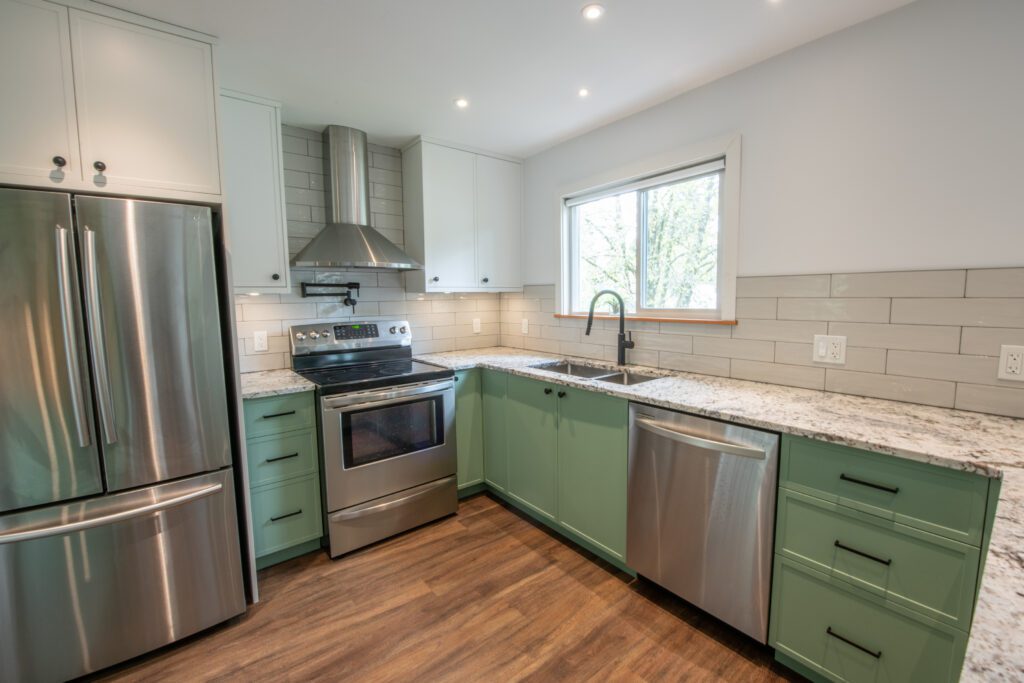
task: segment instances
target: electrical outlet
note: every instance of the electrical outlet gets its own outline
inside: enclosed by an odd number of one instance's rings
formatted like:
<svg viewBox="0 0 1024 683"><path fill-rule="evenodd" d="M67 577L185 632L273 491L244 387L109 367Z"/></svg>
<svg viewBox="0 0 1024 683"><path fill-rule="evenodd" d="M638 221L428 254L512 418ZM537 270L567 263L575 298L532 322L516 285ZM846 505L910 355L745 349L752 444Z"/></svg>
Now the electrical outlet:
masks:
<svg viewBox="0 0 1024 683"><path fill-rule="evenodd" d="M998 369L998 379L1016 381L1024 381L1024 346L1002 345L1000 351L1000 359Z"/></svg>
<svg viewBox="0 0 1024 683"><path fill-rule="evenodd" d="M529 333L529 322L528 318L521 318L521 333L525 335Z"/></svg>
<svg viewBox="0 0 1024 683"><path fill-rule="evenodd" d="M844 336L828 335L814 335L812 351L812 359L814 362L838 365L842 365L846 363L846 358L847 338Z"/></svg>
<svg viewBox="0 0 1024 683"><path fill-rule="evenodd" d="M253 331L253 350L256 352L264 352L268 351L268 338L267 331Z"/></svg>
<svg viewBox="0 0 1024 683"><path fill-rule="evenodd" d="M472 318L472 330L474 334L481 334L481 322L480 318Z"/></svg>

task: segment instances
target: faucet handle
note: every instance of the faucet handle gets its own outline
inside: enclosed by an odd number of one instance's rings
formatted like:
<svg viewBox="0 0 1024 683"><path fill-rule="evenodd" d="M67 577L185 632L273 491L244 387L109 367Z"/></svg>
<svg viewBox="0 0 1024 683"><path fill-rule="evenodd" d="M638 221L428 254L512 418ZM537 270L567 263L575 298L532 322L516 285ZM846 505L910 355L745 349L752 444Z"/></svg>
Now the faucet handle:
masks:
<svg viewBox="0 0 1024 683"><path fill-rule="evenodd" d="M635 343L632 338L632 331L627 331L628 340L624 342L624 346L631 349L635 347Z"/></svg>

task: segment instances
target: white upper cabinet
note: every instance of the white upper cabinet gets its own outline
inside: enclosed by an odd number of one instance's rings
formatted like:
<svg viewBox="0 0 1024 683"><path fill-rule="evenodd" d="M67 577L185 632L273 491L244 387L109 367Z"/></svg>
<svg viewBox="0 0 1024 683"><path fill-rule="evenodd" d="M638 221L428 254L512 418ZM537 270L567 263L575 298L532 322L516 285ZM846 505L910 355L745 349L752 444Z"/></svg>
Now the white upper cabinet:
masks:
<svg viewBox="0 0 1024 683"><path fill-rule="evenodd" d="M521 289L521 165L517 162L420 139L403 152L403 176L406 248L410 255L424 264L424 270L406 273L406 283L408 291L425 292L505 291Z"/></svg>
<svg viewBox="0 0 1024 683"><path fill-rule="evenodd" d="M220 195L216 115L216 104L211 45L98 15L70 9L70 18L81 153L88 179L101 188L105 183ZM97 173L99 163L106 166L102 174Z"/></svg>
<svg viewBox="0 0 1024 683"><path fill-rule="evenodd" d="M522 287L521 261L522 189L521 164L477 154L476 161L476 181L477 269L481 286L504 289Z"/></svg>
<svg viewBox="0 0 1024 683"><path fill-rule="evenodd" d="M211 43L181 34L198 35L157 22L96 5L98 11L113 14L106 16L40 0L0 0L0 119L0 183L215 202L221 195L216 115L217 104Z"/></svg>
<svg viewBox="0 0 1024 683"><path fill-rule="evenodd" d="M6 177L12 183L61 186L67 179L81 179L67 8L37 0L0 0L0 94L0 180Z"/></svg>
<svg viewBox="0 0 1024 683"><path fill-rule="evenodd" d="M288 263L287 232L284 197L280 105L266 100L224 90L221 97L220 119L224 166L224 217L231 251L234 286L248 291L271 292L288 291L290 287Z"/></svg>

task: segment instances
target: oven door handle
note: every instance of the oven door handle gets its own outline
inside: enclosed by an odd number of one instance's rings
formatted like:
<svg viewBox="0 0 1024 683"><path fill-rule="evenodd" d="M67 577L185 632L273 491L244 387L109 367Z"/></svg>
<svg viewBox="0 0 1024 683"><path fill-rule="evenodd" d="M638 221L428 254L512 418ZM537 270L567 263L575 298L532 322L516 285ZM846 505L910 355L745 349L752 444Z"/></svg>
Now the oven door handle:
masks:
<svg viewBox="0 0 1024 683"><path fill-rule="evenodd" d="M345 395L334 397L327 397L323 399L324 410L343 413L405 402L410 398L431 398L435 396L441 396L453 389L454 383L451 379L440 383L430 383L404 389L392 391L368 393L361 396Z"/></svg>
<svg viewBox="0 0 1024 683"><path fill-rule="evenodd" d="M401 506L430 493L439 487L451 484L451 476L423 486L413 493L398 499L355 510L337 512L329 516L330 521L344 521L363 517L371 514L380 513Z"/></svg>

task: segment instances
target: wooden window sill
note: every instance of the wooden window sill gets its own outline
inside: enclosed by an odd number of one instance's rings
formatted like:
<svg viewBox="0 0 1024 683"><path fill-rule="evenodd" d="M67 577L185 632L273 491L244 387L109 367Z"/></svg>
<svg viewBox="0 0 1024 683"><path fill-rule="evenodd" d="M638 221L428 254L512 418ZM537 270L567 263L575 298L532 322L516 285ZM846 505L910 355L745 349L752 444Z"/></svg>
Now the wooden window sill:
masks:
<svg viewBox="0 0 1024 683"><path fill-rule="evenodd" d="M664 317L656 317L634 316L628 315L624 318L628 321L634 321L668 323L723 325L734 326L738 324L737 320L695 319ZM582 319L586 319L589 317L584 314L561 314L555 313L554 318ZM604 320L619 320L618 315L601 315L595 314L593 319Z"/></svg>

